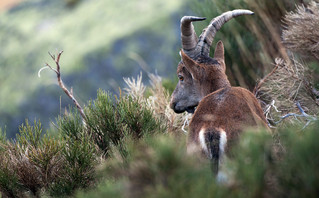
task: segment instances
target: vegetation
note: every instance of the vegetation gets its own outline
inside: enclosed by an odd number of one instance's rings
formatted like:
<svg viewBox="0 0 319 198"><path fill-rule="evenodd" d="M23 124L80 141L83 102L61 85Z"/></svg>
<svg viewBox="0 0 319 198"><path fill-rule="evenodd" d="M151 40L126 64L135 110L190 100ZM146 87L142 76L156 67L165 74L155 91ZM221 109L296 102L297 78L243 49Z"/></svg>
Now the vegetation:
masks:
<svg viewBox="0 0 319 198"><path fill-rule="evenodd" d="M316 2L312 1L306 8L304 5L297 7L297 11L289 13L285 16L284 21L287 29L283 31L283 41L286 47L293 51L296 51L305 54L309 56L310 55L314 56L319 61L319 48L317 44L319 33L317 29L313 28L314 26L319 25L319 20L318 18L319 14L319 10L318 6Z"/></svg>
<svg viewBox="0 0 319 198"><path fill-rule="evenodd" d="M163 118L160 121L160 110L155 111L156 103L165 102L164 106L168 105L168 97L155 100L148 97L148 101L154 104L153 109L147 102L143 95L138 96L133 94L133 85L137 91L137 84L144 88L140 77L136 84L131 82L130 86L132 87L130 94L117 97L101 90L98 91L97 99L89 102L85 109L86 121L84 126L82 116L75 110L70 109L70 112L58 117L56 124L56 129L52 129L50 133L43 134L43 130L40 122L35 121L32 127L27 120L21 126L15 141L6 140L4 133L1 130L0 181L0 190L4 196L15 197L24 196L28 194L38 197L43 195L58 196L72 195L77 189L94 186L99 180L96 173L96 166L104 161L109 159L114 155L118 153L123 160L129 159L129 142L137 142L141 139L146 139L157 134L163 134L168 131L170 123ZM164 88L160 86L159 77L153 76L154 80L154 87L149 89L151 93L157 93L153 97L161 96L167 94ZM174 115L171 111L170 115Z"/></svg>
<svg viewBox="0 0 319 198"><path fill-rule="evenodd" d="M61 64L65 85L72 85L80 104L85 104L88 100L96 98L96 93L99 88L118 94L118 87L124 87L123 77L138 75L141 69L139 62L140 59L147 63L143 72L155 72L164 77L170 77L175 68L178 46L178 25L179 17L176 13L183 9L182 0L174 1L145 1L135 0L127 2L108 0L58 0L54 1L46 0L26 0L6 11L0 11L0 41L1 45L0 58L1 73L0 78L1 83L0 100L0 126L6 126L9 139L13 138L18 131L18 126L27 118L31 120L40 118L44 127L48 128L53 119L65 111L60 108L71 104L68 99L61 90L57 88L55 75L47 70L42 71L41 78L36 78L37 71L46 63L51 64L51 60L47 58L48 50L54 54L56 50L64 50L67 55L63 57ZM153 46L157 46L156 51Z"/></svg>
<svg viewBox="0 0 319 198"><path fill-rule="evenodd" d="M105 177L95 190L77 193L77 197L105 197L109 196L124 197L281 197L285 196L294 197L316 197L318 192L318 173L317 168L319 161L317 156L318 150L316 140L319 134L317 133L318 122L315 127L301 132L297 132L293 129L283 129L278 131L276 135L272 137L268 132L262 131L259 134L254 131L248 132L242 137L239 145L235 148L233 157L226 162L226 167L231 173L231 180L226 186L216 182L212 175L210 167L207 162L201 162L193 156L186 155L185 150L185 143L184 139L175 139L169 136L155 136L150 139L145 139L137 144L132 145L129 154L130 158L123 163L123 159L115 157L103 165L99 170ZM280 139L280 144L275 142Z"/></svg>
<svg viewBox="0 0 319 198"><path fill-rule="evenodd" d="M8 141L1 144L3 150L1 153L1 168L0 172L1 178L1 191L3 195L10 197L18 197L22 196L27 192L32 195L37 197L41 195L44 189L51 195L71 194L77 188L88 186L94 183L94 167L97 163L97 150L90 137L81 130L79 126L72 128L70 123L76 123L77 115L73 113L73 116L64 120L60 120L59 127L59 137L52 137L47 134L42 134L42 130L41 123L35 121L33 126L29 125L27 120L25 125L21 125L20 129L15 141ZM69 133L72 129L76 134L76 138ZM71 127L66 132L65 126Z"/></svg>
<svg viewBox="0 0 319 198"><path fill-rule="evenodd" d="M175 114L169 107L170 92L163 85L171 88L159 76L148 73L151 86L144 86L141 73L136 79L125 78L127 88L120 90L118 95L100 89L97 94L97 98L83 106L85 117L73 107L58 117L52 128L45 132L40 121L35 120L31 125L27 119L21 126L15 139L7 139L5 129L0 129L0 190L3 197L140 197L287 197L317 197L318 193L319 174L318 143L319 133L318 108L315 82L306 64L301 63L279 50L277 55L283 59L276 59L276 68L257 85L255 91L261 102L265 103L265 113L270 122L280 120L284 125L274 125L278 127L270 133L265 130L248 129L231 151L222 168L226 180L222 183L217 181L211 171L211 164L201 157L186 155L186 135L181 131L186 129L189 118L186 114ZM257 57L242 56L243 63L253 61L267 55L272 60L265 46L266 40L261 39L260 45L256 45ZM261 16L274 7L283 8L281 3L260 3L261 9ZM238 36L234 33L237 42L241 43L245 40L250 47L255 38L248 38L246 30ZM229 6L246 5L250 0L229 2ZM267 18L262 18L265 26L254 30L262 32L263 28L270 28ZM65 1L70 7L78 5L83 1ZM248 27L239 20L238 31ZM216 5L216 10L222 7L219 1L209 2ZM300 6L297 11L300 15L307 14ZM280 116L292 113L289 121ZM298 100L302 106L293 107ZM291 13L285 16L289 23ZM274 43L274 49L278 49L279 43ZM309 49L310 55L317 52ZM259 59L259 65L266 59ZM307 7L313 12L316 8ZM296 116L299 110L302 117ZM234 44L231 39L227 45ZM238 56L236 49L233 56ZM312 2L310 6L318 6ZM253 22L249 28L255 27ZM245 50L242 45L239 50ZM302 123L300 118L306 119ZM313 59L306 60L312 63ZM200 9L205 9L200 5Z"/></svg>

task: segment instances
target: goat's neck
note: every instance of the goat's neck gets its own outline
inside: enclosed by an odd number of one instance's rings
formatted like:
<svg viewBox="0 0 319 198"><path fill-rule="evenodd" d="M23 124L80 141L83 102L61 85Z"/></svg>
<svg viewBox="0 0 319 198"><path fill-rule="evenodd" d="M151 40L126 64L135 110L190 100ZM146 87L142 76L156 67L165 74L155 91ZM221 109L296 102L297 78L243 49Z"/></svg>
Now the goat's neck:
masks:
<svg viewBox="0 0 319 198"><path fill-rule="evenodd" d="M205 87L207 87L206 88L202 90L204 96L205 96L213 92L222 88L232 87L231 86L231 85L226 75L227 74L221 73L220 75L216 75L212 78L210 78Z"/></svg>

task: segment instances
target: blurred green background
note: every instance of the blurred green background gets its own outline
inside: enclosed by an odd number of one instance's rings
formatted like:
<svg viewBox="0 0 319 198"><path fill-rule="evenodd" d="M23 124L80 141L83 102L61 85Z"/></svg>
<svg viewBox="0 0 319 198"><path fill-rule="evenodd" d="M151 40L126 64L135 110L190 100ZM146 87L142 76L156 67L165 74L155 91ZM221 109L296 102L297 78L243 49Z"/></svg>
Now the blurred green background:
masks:
<svg viewBox="0 0 319 198"><path fill-rule="evenodd" d="M254 10L255 15L236 18L225 24L216 37L212 47L220 39L224 42L227 70L227 74L232 84L241 86L252 90L259 79L272 70L274 59L278 57L287 58L288 54L281 43L282 18L287 12L295 9L295 5L309 1L295 0L236 0L232 1L216 0L164 0L158 1L142 0L6 0L1 0L0 9L0 127L6 128L7 136L12 137L18 131L18 127L26 118L30 120L40 119L45 128L49 127L58 115L64 113L64 108L73 105L57 84L55 73L46 69L41 72L41 79L37 75L39 69L44 66L46 62L55 66L47 52L55 53L60 50L64 50L60 63L63 80L68 87L72 86L75 96L83 106L90 99L96 98L97 89L101 88L119 94L119 87L125 87L123 77L135 77L142 71L144 75L144 83L148 83L147 72L156 73L164 78L167 86L173 88L177 81L175 75L177 65L180 59L177 51L181 48L180 39L180 18L185 15L205 16L208 20L194 24L198 34L209 22L212 18L226 11L238 8ZM306 57L304 62L317 69L319 64L310 57Z"/></svg>
<svg viewBox="0 0 319 198"><path fill-rule="evenodd" d="M46 62L53 66L55 66L47 52L55 54L57 50L64 50L61 60L61 66L62 78L67 86L72 86L76 97L83 106L89 99L95 99L98 87L115 93L119 93L119 88L124 86L123 77L137 76L142 71L156 73L167 78L173 78L178 60L178 51L180 47L179 34L179 21L186 8L185 3L181 0L173 1L165 0L159 1L131 0L29 0L18 2L1 0L0 27L0 126L6 129L8 137L13 137L19 126L27 118L31 120L40 119L46 128L62 112L71 102L58 86L54 72L47 70L41 71L41 79L37 75L38 71ZM149 80L145 78L145 83Z"/></svg>

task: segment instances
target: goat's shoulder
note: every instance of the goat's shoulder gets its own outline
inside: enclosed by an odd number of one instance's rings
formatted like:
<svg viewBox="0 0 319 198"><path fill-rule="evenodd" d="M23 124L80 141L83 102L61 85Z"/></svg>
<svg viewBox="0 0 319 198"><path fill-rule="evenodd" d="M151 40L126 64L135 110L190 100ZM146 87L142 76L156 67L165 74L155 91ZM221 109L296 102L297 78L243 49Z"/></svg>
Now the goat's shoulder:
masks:
<svg viewBox="0 0 319 198"><path fill-rule="evenodd" d="M238 105L238 103L240 103L250 101L257 101L254 95L248 90L244 88L240 87L224 87L226 88L219 89L211 93L204 97L200 103L207 104L217 104L232 103L228 105L230 105L234 104Z"/></svg>
<svg viewBox="0 0 319 198"><path fill-rule="evenodd" d="M211 119L203 119L203 117L212 117L220 118L217 120L224 120L222 119L233 120L244 120L250 115L255 114L263 120L263 112L261 108L259 103L256 98L251 92L244 88L238 87L226 87L228 88L223 88L216 91L208 95L201 100L194 114L193 119L198 121L203 122L203 120L207 120L211 122Z"/></svg>
<svg viewBox="0 0 319 198"><path fill-rule="evenodd" d="M258 106L258 102L255 96L248 90L244 88L240 87L227 87L218 90L212 93L207 95L203 100L203 103L210 103L212 102L221 104L225 104L225 103L231 106L249 103L249 104Z"/></svg>

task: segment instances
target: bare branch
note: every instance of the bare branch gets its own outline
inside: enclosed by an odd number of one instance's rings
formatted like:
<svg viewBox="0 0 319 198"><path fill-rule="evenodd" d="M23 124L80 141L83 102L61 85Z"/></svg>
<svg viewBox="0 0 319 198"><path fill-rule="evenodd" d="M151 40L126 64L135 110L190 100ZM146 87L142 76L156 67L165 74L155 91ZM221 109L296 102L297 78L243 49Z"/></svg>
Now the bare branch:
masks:
<svg viewBox="0 0 319 198"><path fill-rule="evenodd" d="M38 72L38 76L40 79L41 75L41 71L45 69L51 69L47 66L45 66L41 68L40 69Z"/></svg>
<svg viewBox="0 0 319 198"><path fill-rule="evenodd" d="M83 122L85 126L86 124L86 117L83 109L75 98L73 94L73 90L72 87L70 92L65 86L62 80L60 70L60 63L59 65L60 58L63 52L64 51L60 51L57 55L57 59L55 55L53 55L49 52L50 57L52 58L56 65L56 69L52 67L47 63L46 62L46 67L50 68L53 71L57 74L57 77L58 83L61 88L65 93L73 102L79 111ZM39 69L42 70L43 68Z"/></svg>
<svg viewBox="0 0 319 198"><path fill-rule="evenodd" d="M306 113L305 112L298 101L297 103L296 101L296 106L297 106L301 114L291 113L289 113L281 117L279 121L275 122L275 124L279 124L281 122L285 119L291 116L296 117L294 118L300 117L304 117L307 121L307 122L302 129L306 128L310 123L310 122L318 120L316 119L318 118L310 115L309 115Z"/></svg>
<svg viewBox="0 0 319 198"><path fill-rule="evenodd" d="M312 87L312 92L315 96L319 97L319 91L317 89L313 88Z"/></svg>
<svg viewBox="0 0 319 198"><path fill-rule="evenodd" d="M279 65L280 64L276 64L273 70L262 79L261 79L257 85L255 87L253 91L253 94L256 96L260 88L269 77L274 74L277 69L278 69Z"/></svg>
<svg viewBox="0 0 319 198"><path fill-rule="evenodd" d="M57 74L59 73L56 69L51 67L48 63L46 63L46 67L50 68L52 70Z"/></svg>

